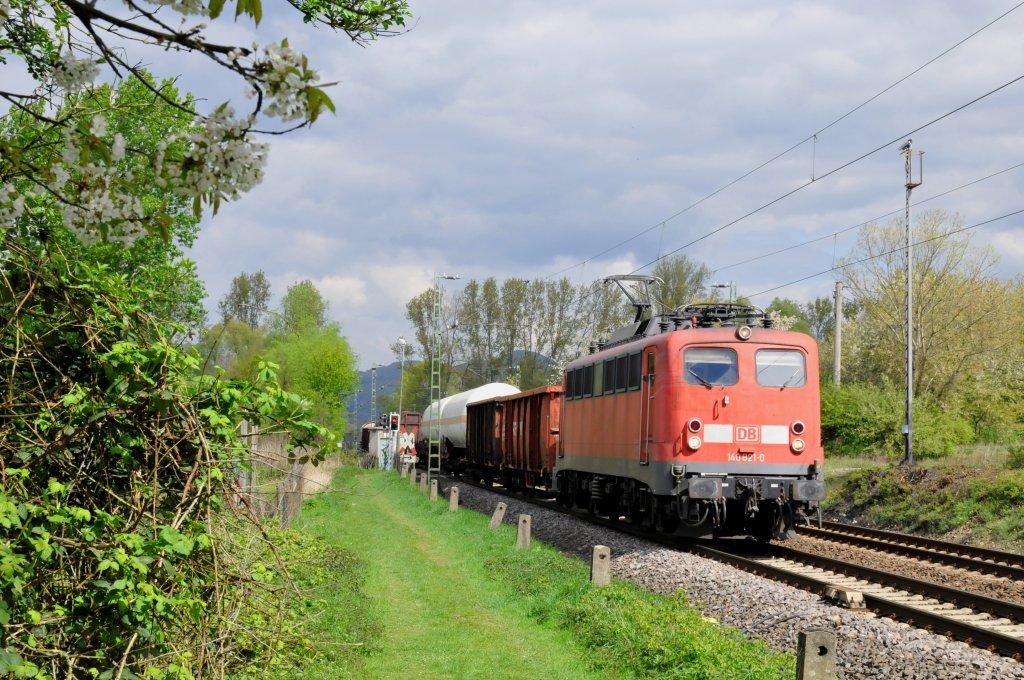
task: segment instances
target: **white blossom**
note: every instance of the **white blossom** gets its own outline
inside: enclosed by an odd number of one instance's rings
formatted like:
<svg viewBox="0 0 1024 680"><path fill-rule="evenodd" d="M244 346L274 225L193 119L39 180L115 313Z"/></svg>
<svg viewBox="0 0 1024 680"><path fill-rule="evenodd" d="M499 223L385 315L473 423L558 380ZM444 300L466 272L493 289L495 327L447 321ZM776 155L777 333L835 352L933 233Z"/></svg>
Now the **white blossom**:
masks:
<svg viewBox="0 0 1024 680"><path fill-rule="evenodd" d="M110 150L111 156L113 161L116 162L123 160L125 153L125 141L123 135L120 133L115 133Z"/></svg>
<svg viewBox="0 0 1024 680"><path fill-rule="evenodd" d="M209 16L209 10L202 0L145 0L151 4L170 7L179 13L185 15L196 15Z"/></svg>
<svg viewBox="0 0 1024 680"><path fill-rule="evenodd" d="M96 62L90 59L79 59L69 52L61 56L55 65L52 74L54 82L58 87L68 92L77 92L88 86L99 74L99 68Z"/></svg>
<svg viewBox="0 0 1024 680"><path fill-rule="evenodd" d="M14 222L23 214L25 209L24 198L11 184L4 184L0 189L0 226L6 229L12 226Z"/></svg>
<svg viewBox="0 0 1024 680"><path fill-rule="evenodd" d="M93 118L90 128L90 134L96 137L104 137L106 134L106 129L107 123L105 117L97 113Z"/></svg>
<svg viewBox="0 0 1024 680"><path fill-rule="evenodd" d="M235 111L229 106L223 106L205 119L202 124L183 134L171 137L168 142L184 140L187 144L185 158L180 162L170 162L166 157L167 143L160 143L154 162L154 167L167 184L184 196L195 197L212 194L232 200L254 187L262 180L268 145L250 141L246 135L252 120L234 119Z"/></svg>
<svg viewBox="0 0 1024 680"><path fill-rule="evenodd" d="M303 91L318 80L318 74L307 67L305 55L283 44L273 44L262 48L263 56L252 65L259 74L268 102L263 110L266 115L279 118L284 121L288 121L309 118L308 100Z"/></svg>

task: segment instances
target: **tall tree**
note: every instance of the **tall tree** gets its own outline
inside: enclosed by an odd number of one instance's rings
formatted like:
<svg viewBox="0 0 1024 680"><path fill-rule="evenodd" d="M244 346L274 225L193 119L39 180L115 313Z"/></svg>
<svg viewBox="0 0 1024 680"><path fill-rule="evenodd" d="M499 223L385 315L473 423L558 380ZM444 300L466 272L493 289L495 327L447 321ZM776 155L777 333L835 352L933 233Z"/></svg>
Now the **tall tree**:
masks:
<svg viewBox="0 0 1024 680"><path fill-rule="evenodd" d="M711 279L711 271L707 266L680 254L659 260L651 273L663 282L654 293L664 310L674 309L704 297Z"/></svg>
<svg viewBox="0 0 1024 680"><path fill-rule="evenodd" d="M288 287L280 305L280 310L273 318L270 324L272 329L277 333L284 334L301 332L324 327L327 323L327 315L328 304L314 284L309 280L305 280Z"/></svg>
<svg viewBox="0 0 1024 680"><path fill-rule="evenodd" d="M184 324L188 330L196 330L203 324L205 291L192 261L184 257L184 249L191 247L198 233L198 220L193 212L192 202L161 186L148 160L166 140L187 130L191 119L178 108L191 105L191 97L181 95L171 80L156 83L146 71L139 71L139 78L97 86L86 92L69 96L61 102L58 117L85 119L104 116L106 132L120 139L123 146L139 153L126 153L111 162L118 175L131 180L134 199L142 209L160 206L165 218L156 234L139 233L116 244L95 239L80 241L75 232L65 226L62 206L54 193L35 193L37 179L31 173L19 171L15 163L0 153L0 188L6 180L8 187L23 197L24 212L10 224L5 224L4 235L32 248L43 249L47 243L56 244L70 257L101 263L133 279L145 300L146 309L159 319ZM30 112L16 108L0 119L0 152L6 151L3 140L14 140L24 147L17 162L34 167L48 167L62 161L66 138L60 129L42 122ZM175 142L172 148L184 148L183 142Z"/></svg>
<svg viewBox="0 0 1024 680"><path fill-rule="evenodd" d="M971 247L969 233L961 231L962 217L940 210L921 211L914 226L913 237L916 242L913 265L914 289L913 328L915 394L944 398L961 383L976 373L987 357L995 356L1019 340L1015 325L1003 322L1008 300L1012 300L1011 284L994 277L995 255L990 249ZM846 288L861 307L860 317L849 333L844 332L844 344L858 348L857 359L843 364L860 367L860 377L876 380L885 379L898 384L905 377L906 289L904 248L905 228L899 219L884 225L871 224L863 227L845 270Z"/></svg>
<svg viewBox="0 0 1024 680"><path fill-rule="evenodd" d="M256 329L262 324L262 320L269 307L270 293L270 285L261 269L253 274L242 273L233 278L229 289L218 305L222 322L236 319L245 323L251 328Z"/></svg>

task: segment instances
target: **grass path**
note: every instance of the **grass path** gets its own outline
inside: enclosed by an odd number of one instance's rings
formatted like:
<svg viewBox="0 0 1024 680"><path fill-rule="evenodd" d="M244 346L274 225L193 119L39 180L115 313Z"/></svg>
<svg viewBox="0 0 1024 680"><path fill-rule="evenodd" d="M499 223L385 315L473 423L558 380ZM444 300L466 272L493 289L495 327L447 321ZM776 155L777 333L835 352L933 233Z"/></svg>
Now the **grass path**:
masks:
<svg viewBox="0 0 1024 680"><path fill-rule="evenodd" d="M466 544L466 531L488 532L484 527L467 529L463 512L453 514L446 511L447 503L438 500L424 521L422 512L416 512L417 522L401 510L404 502L423 505L429 502L396 475L356 474L339 476L334 488L305 507L300 523L302 529L355 553L366 565L364 591L370 596L372 612L384 631L376 652L368 656L362 669L366 678L531 679L542 677L554 680L605 677L589 671L585 653L567 632L530 618L523 605L508 601L506 586L489 577L480 554L463 554L454 546ZM501 527L501 536L514 542L514 528ZM481 537L481 544L494 540L493 534ZM393 488L382 494L386 486L403 485L406 489Z"/></svg>

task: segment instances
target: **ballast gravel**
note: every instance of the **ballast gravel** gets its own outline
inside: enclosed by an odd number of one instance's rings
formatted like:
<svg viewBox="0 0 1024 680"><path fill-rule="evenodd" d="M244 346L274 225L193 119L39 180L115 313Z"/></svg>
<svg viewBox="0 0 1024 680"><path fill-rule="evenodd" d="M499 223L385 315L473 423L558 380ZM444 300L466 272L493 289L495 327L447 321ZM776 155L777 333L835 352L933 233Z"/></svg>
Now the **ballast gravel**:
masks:
<svg viewBox="0 0 1024 680"><path fill-rule="evenodd" d="M508 504L504 522L516 524L521 513L532 516L532 537L589 562L595 544L611 548L613 575L667 596L682 588L694 606L723 625L733 626L781 651L796 651L799 631L817 627L833 631L837 637L837 662L839 677L845 680L888 679L926 680L949 678L996 680L1024 680L1024 664L886 618L832 606L816 595L741 571L706 558L672 550L613 530L471 486L442 478L438 483L447 498L450 486L458 486L460 506L490 515L499 501Z"/></svg>

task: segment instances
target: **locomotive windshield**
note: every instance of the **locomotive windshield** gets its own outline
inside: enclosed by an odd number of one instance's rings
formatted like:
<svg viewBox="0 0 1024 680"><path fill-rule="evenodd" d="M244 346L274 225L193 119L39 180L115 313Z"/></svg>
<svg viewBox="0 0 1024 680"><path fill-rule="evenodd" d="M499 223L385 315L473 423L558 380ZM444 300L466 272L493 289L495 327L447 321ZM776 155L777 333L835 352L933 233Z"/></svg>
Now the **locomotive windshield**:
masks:
<svg viewBox="0 0 1024 680"><path fill-rule="evenodd" d="M783 388L792 387L800 387L806 384L806 367L804 354L797 350L761 349L756 352L756 372L758 385Z"/></svg>
<svg viewBox="0 0 1024 680"><path fill-rule="evenodd" d="M688 384L698 384L710 387L716 385L723 386L734 385L738 382L737 357L735 350L727 348L687 348L684 353L684 367L685 379Z"/></svg>

